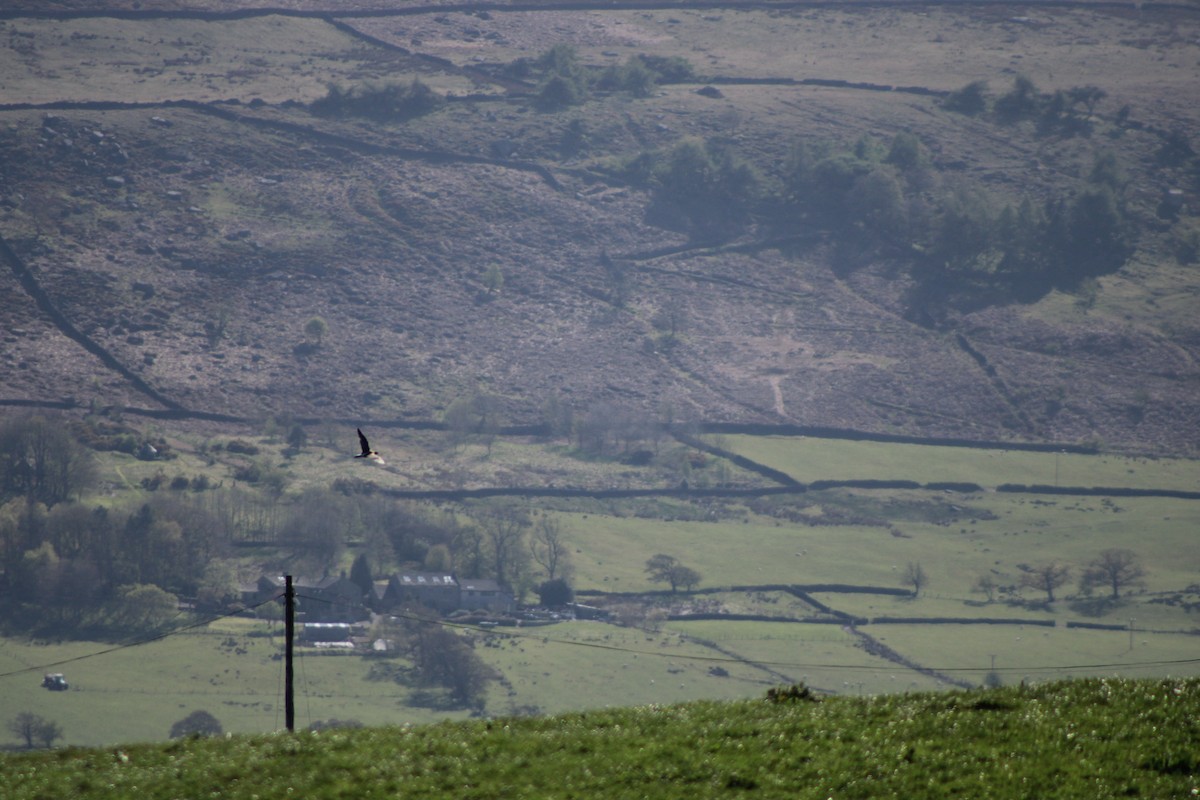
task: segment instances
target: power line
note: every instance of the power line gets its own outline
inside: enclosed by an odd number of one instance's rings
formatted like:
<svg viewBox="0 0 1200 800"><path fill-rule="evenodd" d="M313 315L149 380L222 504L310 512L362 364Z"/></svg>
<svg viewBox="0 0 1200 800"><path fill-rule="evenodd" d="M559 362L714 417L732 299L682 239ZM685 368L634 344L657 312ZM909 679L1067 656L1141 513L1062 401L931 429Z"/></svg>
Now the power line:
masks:
<svg viewBox="0 0 1200 800"><path fill-rule="evenodd" d="M212 617L136 641L124 643L105 649L44 664L25 667L0 674L0 679L30 672L43 671L50 668L64 665L159 641L175 635L206 626L216 621L241 614L244 610L252 610L261 606L275 598L270 598L259 603L234 611Z"/></svg>
<svg viewBox="0 0 1200 800"><path fill-rule="evenodd" d="M553 638L539 634L497 630L474 625L396 612L393 617L460 630L518 639L536 640L546 644L574 646L641 656L708 663L758 665L777 668L820 670L825 669L878 672L919 669L948 673L1061 673L1105 669L1126 669L1181 666L1200 664L1200 657L1195 658L1060 665L995 667L944 667L896 664L892 666L857 664L820 663L767 660L722 656L651 651L600 642ZM219 615L136 641L125 643L91 653L0 673L0 679L60 666L163 640L260 607L279 598L272 597L240 610ZM298 598L327 603L325 599L297 594Z"/></svg>

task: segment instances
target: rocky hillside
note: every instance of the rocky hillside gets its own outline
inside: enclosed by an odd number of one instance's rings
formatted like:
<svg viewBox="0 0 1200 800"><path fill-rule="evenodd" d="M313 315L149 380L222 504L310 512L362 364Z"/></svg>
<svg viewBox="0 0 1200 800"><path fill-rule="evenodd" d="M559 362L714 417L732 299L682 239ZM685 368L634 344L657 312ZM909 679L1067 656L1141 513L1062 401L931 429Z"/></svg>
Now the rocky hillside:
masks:
<svg viewBox="0 0 1200 800"><path fill-rule="evenodd" d="M273 412L320 419L436 421L458 397L495 397L505 424L541 424L548 406L731 423L794 424L943 437L1101 443L1136 450L1193 454L1200 443L1200 333L1192 252L1200 182L1191 143L1199 119L1200 16L1185 9L1051 8L1001 5L745 9L725 6L519 11L497 6L445 13L433 7L374 14L295 3L288 13L114 15L90 2L79 16L8 10L0 24L0 298L0 402L113 406L254 419ZM1117 268L1025 297L955 291L932 316L914 313L915 263L928 261L915 221L949 193L988 206L1067 203L1083 195L1108 156L1132 248ZM797 151L852 152L887 175L898 133L919 142L920 171L904 173L905 242L880 240L865 214L856 234L822 216L820 200L788 205ZM701 214L656 170L687 142L705 143L716 162L744 165L756 191ZM1047 127L1044 120L950 110L948 96L978 80L990 104L1007 96L1021 74L1048 108L1058 91L1077 99ZM584 95L555 100L545 87L554 67L544 56L556 45L577 59ZM329 108L328 86L374 98L363 109ZM397 109L384 115L380 88L400 86ZM863 183L847 191L851 209L872 203Z"/></svg>

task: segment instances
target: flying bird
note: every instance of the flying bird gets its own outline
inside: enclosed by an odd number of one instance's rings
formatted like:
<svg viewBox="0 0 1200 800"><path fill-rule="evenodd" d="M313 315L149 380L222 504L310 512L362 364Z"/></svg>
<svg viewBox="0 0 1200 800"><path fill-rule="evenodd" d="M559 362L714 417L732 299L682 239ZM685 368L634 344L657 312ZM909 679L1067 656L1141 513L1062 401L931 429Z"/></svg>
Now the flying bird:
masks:
<svg viewBox="0 0 1200 800"><path fill-rule="evenodd" d="M358 436L362 452L354 458L365 458L381 465L386 463L378 453L371 449L367 439L360 429L356 429Z"/></svg>

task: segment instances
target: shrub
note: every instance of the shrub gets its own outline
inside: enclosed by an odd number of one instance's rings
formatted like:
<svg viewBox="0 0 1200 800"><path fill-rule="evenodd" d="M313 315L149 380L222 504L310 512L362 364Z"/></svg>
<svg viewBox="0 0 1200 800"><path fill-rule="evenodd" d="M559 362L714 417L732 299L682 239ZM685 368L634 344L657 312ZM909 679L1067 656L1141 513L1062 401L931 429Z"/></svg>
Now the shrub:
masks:
<svg viewBox="0 0 1200 800"><path fill-rule="evenodd" d="M1000 120L1006 122L1015 122L1036 116L1042 105L1042 99L1032 81L1027 76L1020 75L1015 78L1012 89L1007 93L996 100L993 110Z"/></svg>
<svg viewBox="0 0 1200 800"><path fill-rule="evenodd" d="M418 78L408 84L392 83L368 83L346 89L333 83L328 86L326 95L312 102L309 107L312 113L329 117L358 116L385 122L409 119L436 110L446 101Z"/></svg>
<svg viewBox="0 0 1200 800"><path fill-rule="evenodd" d="M536 96L536 105L544 110L551 111L579 104L586 100L588 91L588 79L574 49L567 45L556 45L542 54L535 62L536 67L542 70L544 76Z"/></svg>
<svg viewBox="0 0 1200 800"><path fill-rule="evenodd" d="M199 737L212 736L220 736L223 732L223 727L216 717L207 711L197 710L172 725L169 736L173 739L189 736Z"/></svg>
<svg viewBox="0 0 1200 800"><path fill-rule="evenodd" d="M746 221L763 192L763 179L750 163L730 150L717 148L698 139L688 138L681 141L664 155L653 158L651 173L657 196L679 208L693 224L707 228L715 226L733 226Z"/></svg>
<svg viewBox="0 0 1200 800"><path fill-rule="evenodd" d="M1200 226L1192 225L1188 226L1179 226L1173 233L1173 242L1175 255L1179 263L1186 265L1197 263L1200 259Z"/></svg>
<svg viewBox="0 0 1200 800"><path fill-rule="evenodd" d="M573 600L574 594L570 586L562 578L543 582L537 589L541 605L548 607L557 607L565 605Z"/></svg>
<svg viewBox="0 0 1200 800"><path fill-rule="evenodd" d="M318 316L314 316L307 321L304 328L305 334L311 342L319 347L328 331L328 325L324 319Z"/></svg>
<svg viewBox="0 0 1200 800"><path fill-rule="evenodd" d="M946 110L969 115L975 115L980 114L987 110L987 101L986 96L987 82L982 80L972 82L947 96L941 104Z"/></svg>
<svg viewBox="0 0 1200 800"><path fill-rule="evenodd" d="M776 687L767 690L766 698L769 702L777 704L803 702L815 702L820 699L806 686L802 682L788 686Z"/></svg>
<svg viewBox="0 0 1200 800"><path fill-rule="evenodd" d="M537 105L544 110L553 111L582 103L586 98L586 90L581 83L563 75L555 74L548 77L541 85L537 94Z"/></svg>

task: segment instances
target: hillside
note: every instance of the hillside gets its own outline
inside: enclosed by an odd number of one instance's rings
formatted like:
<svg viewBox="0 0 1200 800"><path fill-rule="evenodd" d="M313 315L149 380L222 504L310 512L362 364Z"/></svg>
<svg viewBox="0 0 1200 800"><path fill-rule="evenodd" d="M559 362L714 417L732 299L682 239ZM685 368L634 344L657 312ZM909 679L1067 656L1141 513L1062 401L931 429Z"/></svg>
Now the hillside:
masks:
<svg viewBox="0 0 1200 800"><path fill-rule="evenodd" d="M1187 9L1002 6L742 9L728 6L551 10L409 8L394 14L299 2L229 20L225 4L178 5L180 13L111 15L95 3L55 3L65 16L10 4L0 27L0 167L3 171L0 398L5 404L160 411L173 416L259 420L270 414L357 422L436 423L458 398L493 397L504 425L540 425L554 403L581 416L600 406L653 420L815 425L937 437L1100 443L1133 450L1192 455L1200 441L1195 268L1179 252L1195 228L1196 165L1188 143L1197 123L1197 16ZM880 242L868 215L854 228L821 216L821 203L781 205L797 148L856 148L863 168L893 174L883 157L901 133L919 142L921 171L902 174L907 221L952 196L997 209L1020 201L1069 203L1087 194L1096 160L1111 155L1132 248L1120 265L1018 299L1006 290L961 288L921 305L932 284L918 230ZM594 86L583 101L549 109L540 99L538 59L555 45L567 46L593 78L646 54L691 68L639 92ZM1044 97L1089 85L1103 94L1062 113L1072 130L948 111L943 99L972 81L985 81L994 102L1023 74ZM757 199L695 204L693 194L639 168L692 141L756 176ZM388 119L313 112L331 84L356 92L416 79L431 92L429 105ZM867 203L867 184L854 184L847 214ZM973 281L992 281L984 253L972 263ZM1167 190L1184 205L1163 210Z"/></svg>
<svg viewBox="0 0 1200 800"><path fill-rule="evenodd" d="M143 796L149 798L249 798L284 794L312 798L396 796L427 797L725 797L735 794L773 798L985 796L998 799L1037 796L1103 798L1124 796L1183 797L1197 793L1200 686L1196 681L1086 681L972 692L813 701L784 693L779 702L699 703L599 711L536 719L507 719L406 728L336 730L290 735L181 740L166 744L4 756L0 788L6 798Z"/></svg>

